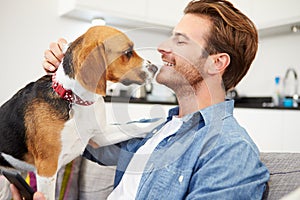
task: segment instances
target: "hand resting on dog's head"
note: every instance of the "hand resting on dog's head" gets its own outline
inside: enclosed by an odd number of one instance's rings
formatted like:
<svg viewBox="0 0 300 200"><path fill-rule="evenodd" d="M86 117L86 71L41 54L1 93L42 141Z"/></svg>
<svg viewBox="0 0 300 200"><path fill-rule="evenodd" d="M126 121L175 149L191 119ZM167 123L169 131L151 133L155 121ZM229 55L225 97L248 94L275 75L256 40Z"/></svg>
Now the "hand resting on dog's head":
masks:
<svg viewBox="0 0 300 200"><path fill-rule="evenodd" d="M66 45L67 45L67 41L63 38L61 38L56 42L54 42L50 43L49 48L44 53L44 57L45 59L42 64L44 69L47 73L52 73L56 71L60 64L64 56L64 52L63 50Z"/></svg>

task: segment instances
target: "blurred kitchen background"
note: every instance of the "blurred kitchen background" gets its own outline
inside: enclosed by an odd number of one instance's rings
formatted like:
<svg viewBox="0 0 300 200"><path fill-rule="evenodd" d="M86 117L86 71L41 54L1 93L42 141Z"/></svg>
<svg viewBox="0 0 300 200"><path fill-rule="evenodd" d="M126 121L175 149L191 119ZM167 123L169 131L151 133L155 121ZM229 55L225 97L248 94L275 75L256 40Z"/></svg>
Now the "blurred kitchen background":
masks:
<svg viewBox="0 0 300 200"><path fill-rule="evenodd" d="M92 24L92 19L103 18L107 24L118 28L126 32L135 43L135 47L138 53L152 61L154 64L161 65L160 55L155 51L158 44L170 36L171 30L181 17L184 9L189 0L129 0L125 1L117 0L32 0L23 1L18 0L1 0L0 15L0 26L1 30L0 45L1 70L0 77L0 103L2 104L12 96L17 90L26 85L29 81L33 81L45 74L42 68L43 54L49 43L61 37L71 41L86 31ZM300 0L232 0L232 2L253 20L259 31L259 51L248 73L235 90L238 97L236 102L241 102L235 111L238 119L244 125L261 149L265 151L300 151L299 144L294 141L299 141L300 136L296 123L300 117L298 104L293 105L287 104L286 108L274 107L273 100L276 90L275 78L280 77L280 93L283 88L283 80L286 80L286 87L293 87L292 93L287 95L292 98L292 102L298 103L298 90L300 70ZM157 115L161 114L161 110L165 110L177 102L169 89L154 83L151 88L145 91L140 88L127 88L120 85L110 85L109 92L114 96L126 96L128 92L136 97L143 97L143 105L151 105L149 116L153 117L153 109L157 110ZM160 103L167 106L159 108L152 106ZM139 105L139 110L145 107ZM272 142L269 141L272 135Z"/></svg>

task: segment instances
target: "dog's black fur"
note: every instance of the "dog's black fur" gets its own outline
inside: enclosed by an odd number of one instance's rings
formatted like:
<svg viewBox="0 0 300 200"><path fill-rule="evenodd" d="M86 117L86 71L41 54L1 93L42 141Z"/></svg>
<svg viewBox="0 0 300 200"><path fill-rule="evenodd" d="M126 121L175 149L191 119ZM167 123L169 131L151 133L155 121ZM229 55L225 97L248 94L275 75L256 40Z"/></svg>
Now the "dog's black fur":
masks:
<svg viewBox="0 0 300 200"><path fill-rule="evenodd" d="M32 104L34 102L39 101L43 101L52 106L56 109L60 111L60 118L67 120L69 119L69 113L70 107L68 101L63 99L53 90L52 85L52 75L45 75L39 79L35 82L31 82L26 86L18 91L15 95L0 107L0 152L10 155L20 160L24 160L25 153L28 153L28 148L26 143L27 139L25 135L25 130L26 130L24 118L25 114ZM11 167L11 166L0 154L0 166L6 166Z"/></svg>

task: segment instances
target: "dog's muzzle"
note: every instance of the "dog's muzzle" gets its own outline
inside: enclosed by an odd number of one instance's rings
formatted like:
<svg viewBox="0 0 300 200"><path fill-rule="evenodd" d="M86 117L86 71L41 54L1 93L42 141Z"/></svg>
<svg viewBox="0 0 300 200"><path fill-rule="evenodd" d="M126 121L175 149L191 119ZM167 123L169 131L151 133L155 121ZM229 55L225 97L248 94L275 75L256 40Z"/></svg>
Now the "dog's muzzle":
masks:
<svg viewBox="0 0 300 200"><path fill-rule="evenodd" d="M146 64L144 65L146 69L145 72L146 70L147 76L148 78L146 79L153 79L155 75L158 70L158 67L150 62L151 61L146 61Z"/></svg>

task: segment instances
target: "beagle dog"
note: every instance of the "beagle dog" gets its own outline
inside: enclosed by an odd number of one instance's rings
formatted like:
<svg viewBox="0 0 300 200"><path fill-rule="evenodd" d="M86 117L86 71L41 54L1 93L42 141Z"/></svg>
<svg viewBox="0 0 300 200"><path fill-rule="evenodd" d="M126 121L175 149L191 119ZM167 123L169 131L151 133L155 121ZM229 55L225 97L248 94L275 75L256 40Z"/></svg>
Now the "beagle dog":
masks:
<svg viewBox="0 0 300 200"><path fill-rule="evenodd" d="M118 127L106 124L105 106L103 98L106 92L106 81L119 82L128 85L133 83L142 84L153 77L157 70L156 66L138 56L133 49L133 44L125 34L111 27L105 26L96 26L91 28L84 34L71 43L65 53L65 57L55 74L43 76L35 82L30 83L19 91L9 100L0 107L0 166L19 168L26 166L33 166L36 170L38 191L42 191L49 200L54 199L55 191L56 176L59 169L78 156L82 154L89 142L95 143L99 146L110 145L144 133L135 126L129 124L122 127ZM22 166L22 162L27 163Z"/></svg>

